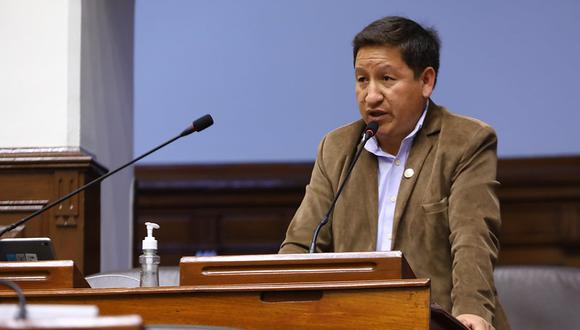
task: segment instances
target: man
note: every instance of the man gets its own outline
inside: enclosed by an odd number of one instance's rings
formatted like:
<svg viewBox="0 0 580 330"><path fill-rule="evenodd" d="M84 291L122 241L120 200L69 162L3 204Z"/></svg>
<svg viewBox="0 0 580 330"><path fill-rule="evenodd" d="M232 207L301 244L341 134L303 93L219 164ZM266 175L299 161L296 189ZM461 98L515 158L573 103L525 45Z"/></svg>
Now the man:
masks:
<svg viewBox="0 0 580 330"><path fill-rule="evenodd" d="M314 229L327 210L345 174L366 123L376 121L380 125L377 133L366 145L328 223L320 233L317 250L323 252L376 251L401 250L417 276L431 278L432 299L459 319L463 324L472 329L510 329L497 297L493 281L493 270L499 249L498 234L501 225L496 188L497 139L493 129L482 122L453 114L430 100L439 68L439 40L435 31L425 29L415 22L401 17L386 17L371 23L353 39L356 95L362 120L332 131L322 141L305 197L290 225L280 253L306 253Z"/></svg>

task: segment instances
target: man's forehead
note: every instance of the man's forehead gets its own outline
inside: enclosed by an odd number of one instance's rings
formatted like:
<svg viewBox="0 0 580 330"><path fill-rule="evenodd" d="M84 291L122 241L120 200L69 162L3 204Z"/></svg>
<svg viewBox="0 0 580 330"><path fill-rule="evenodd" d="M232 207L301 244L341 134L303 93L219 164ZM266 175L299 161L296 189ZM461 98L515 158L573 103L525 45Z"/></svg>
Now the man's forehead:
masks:
<svg viewBox="0 0 580 330"><path fill-rule="evenodd" d="M355 69L362 65L366 66L370 65L373 66L390 67L400 65L402 61L401 55L400 51L398 47L389 46L385 45L379 45L375 46L370 46L362 47L357 53L355 61Z"/></svg>

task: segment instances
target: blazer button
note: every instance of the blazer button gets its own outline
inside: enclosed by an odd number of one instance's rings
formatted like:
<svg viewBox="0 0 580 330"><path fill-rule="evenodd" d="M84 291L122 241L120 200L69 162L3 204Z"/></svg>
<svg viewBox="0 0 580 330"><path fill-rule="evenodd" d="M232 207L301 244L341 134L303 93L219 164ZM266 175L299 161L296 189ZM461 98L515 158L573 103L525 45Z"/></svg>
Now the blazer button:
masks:
<svg viewBox="0 0 580 330"><path fill-rule="evenodd" d="M404 177L408 179L412 177L414 174L414 170L411 168L407 168L404 172Z"/></svg>

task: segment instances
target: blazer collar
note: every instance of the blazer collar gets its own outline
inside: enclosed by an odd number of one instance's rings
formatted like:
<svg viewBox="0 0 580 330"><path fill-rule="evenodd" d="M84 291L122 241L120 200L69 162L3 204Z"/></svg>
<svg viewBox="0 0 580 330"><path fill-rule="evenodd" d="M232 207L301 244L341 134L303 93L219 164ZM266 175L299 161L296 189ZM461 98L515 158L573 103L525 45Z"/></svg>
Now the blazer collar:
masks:
<svg viewBox="0 0 580 330"><path fill-rule="evenodd" d="M429 105L425 120L423 125L422 130L425 135L431 135L440 131L441 127L442 108L436 104L430 99L429 101Z"/></svg>

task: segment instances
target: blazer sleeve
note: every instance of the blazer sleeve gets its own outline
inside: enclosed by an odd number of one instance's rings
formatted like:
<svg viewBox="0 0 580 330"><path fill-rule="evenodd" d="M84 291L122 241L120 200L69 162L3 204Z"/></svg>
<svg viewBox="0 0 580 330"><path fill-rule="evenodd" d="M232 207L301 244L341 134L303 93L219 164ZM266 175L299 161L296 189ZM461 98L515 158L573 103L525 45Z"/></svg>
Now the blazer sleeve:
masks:
<svg viewBox="0 0 580 330"><path fill-rule="evenodd" d="M495 290L493 279L493 271L499 250L499 242L498 237L501 224L499 202L495 191L499 184L496 178L497 157L496 153L497 145L496 134L490 126L483 126L472 135L463 155L460 160L452 178L449 200L449 221L450 231L449 240L451 248L452 264L452 278L453 286L451 294L453 305L452 314L456 316L467 313L479 315L492 324L495 310Z"/></svg>
<svg viewBox="0 0 580 330"><path fill-rule="evenodd" d="M280 248L279 253L304 253L308 252L311 240L314 230L330 206L334 194L331 182L327 174L325 163L325 145L328 141L326 136L319 145L316 159L312 173L310 182L306 187L305 195L287 230L286 237ZM317 252L327 252L332 251L332 236L331 232L332 220L321 229L318 239Z"/></svg>

